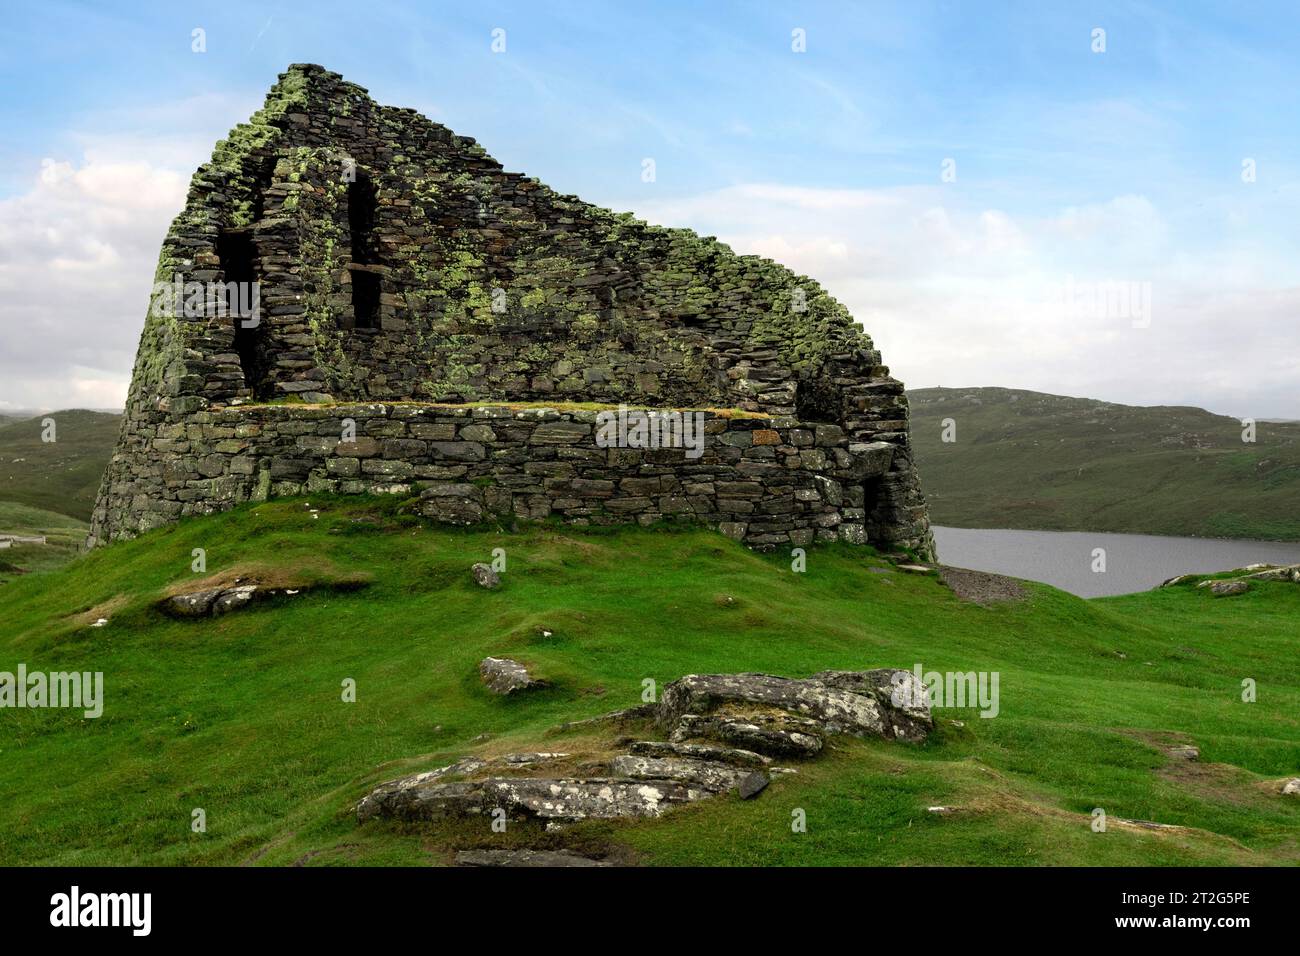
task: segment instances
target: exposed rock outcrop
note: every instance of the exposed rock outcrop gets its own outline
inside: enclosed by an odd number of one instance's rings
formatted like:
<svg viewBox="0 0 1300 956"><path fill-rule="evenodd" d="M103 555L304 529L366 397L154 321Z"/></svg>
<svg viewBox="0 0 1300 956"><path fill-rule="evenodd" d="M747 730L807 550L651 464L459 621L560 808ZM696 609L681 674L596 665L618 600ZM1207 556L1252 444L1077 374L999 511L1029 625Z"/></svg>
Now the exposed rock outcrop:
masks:
<svg viewBox="0 0 1300 956"><path fill-rule="evenodd" d="M1244 575L1247 580L1270 581L1287 581L1300 584L1300 563L1282 566L1268 566Z"/></svg>
<svg viewBox="0 0 1300 956"><path fill-rule="evenodd" d="M733 724L748 722L766 730L819 737L834 733L913 740L923 739L932 727L927 696L922 687L909 694L907 708L895 704L895 689L906 692L917 682L912 672L885 669L864 672L826 671L804 681L761 674L711 675L688 675L666 686L656 715L660 726L679 738L707 735L697 732L706 724L682 718L719 718Z"/></svg>
<svg viewBox="0 0 1300 956"><path fill-rule="evenodd" d="M352 591L367 585L367 578L363 575L342 576L335 581L283 584L283 576L274 576L274 583L265 583L264 579L244 577L227 578L227 583L211 583L221 581L221 576L208 580L207 586L168 595L157 602L158 608L171 617L182 619L197 619L220 616L245 608L252 604L275 598L293 597L315 590Z"/></svg>
<svg viewBox="0 0 1300 956"><path fill-rule="evenodd" d="M180 618L197 618L209 615L214 601L223 592L223 588L210 588L172 596L164 600L160 606L164 611L172 616Z"/></svg>
<svg viewBox="0 0 1300 956"><path fill-rule="evenodd" d="M357 810L360 822L378 814L413 821L466 816L485 816L502 809L509 819L536 819L551 823L569 823L587 819L641 818L658 816L669 806L703 798L710 791L664 780L647 781L607 778L553 778L511 777L425 784L401 788L382 796L370 795Z"/></svg>
<svg viewBox="0 0 1300 956"><path fill-rule="evenodd" d="M1209 582L1209 590L1212 595L1216 597L1232 596L1242 594L1249 590L1249 582L1242 580L1227 580L1225 581L1215 581Z"/></svg>
<svg viewBox="0 0 1300 956"><path fill-rule="evenodd" d="M671 741L680 742L695 738L715 739L740 748L756 750L777 757L813 757L823 748L823 737L818 733L819 725L814 721L778 711L770 713L753 713L751 709L741 709L738 713L725 706L706 716L682 714L671 731Z"/></svg>
<svg viewBox="0 0 1300 956"><path fill-rule="evenodd" d="M884 669L872 671L826 671L804 681L761 674L689 675L667 685L656 707L620 713L622 719L651 718L671 739L626 741L628 752L610 756L557 753L525 753L486 758L465 758L447 766L382 784L360 801L356 810L360 823L378 816L413 821L482 816L502 810L508 819L541 821L553 828L582 820L657 817L671 807L731 792L746 800L758 796L781 768L771 767L773 758L816 756L829 736L840 734L910 741L922 741L933 726L924 692L896 705L894 691L916 680L911 672ZM576 776L567 769L575 766L594 775Z"/></svg>
<svg viewBox="0 0 1300 956"><path fill-rule="evenodd" d="M257 595L259 588L255 585L241 585L226 590L219 594L212 604L212 612L216 617L241 608L251 602Z"/></svg>
<svg viewBox="0 0 1300 956"><path fill-rule="evenodd" d="M737 789L746 798L752 797L765 788L770 778L760 770L749 770L718 762L686 757L652 757L629 754L616 757L610 764L611 772L620 777L649 781L670 780L696 786L714 793Z"/></svg>
<svg viewBox="0 0 1300 956"><path fill-rule="evenodd" d="M286 594L285 589L262 589L255 585L249 584L223 588L210 588L174 595L161 602L160 607L171 616L181 618L199 618L209 616L220 616L244 607L256 599Z"/></svg>
<svg viewBox="0 0 1300 956"><path fill-rule="evenodd" d="M632 754L655 757L682 757L727 764L754 769L764 768L772 764L772 758L752 751L699 744L652 741L638 741L632 743L629 748Z"/></svg>
<svg viewBox="0 0 1300 956"><path fill-rule="evenodd" d="M1174 587L1194 581L1197 589L1208 590L1210 594L1216 597L1234 596L1248 592L1253 582L1281 582L1300 583L1300 564L1282 565L1256 564L1230 571L1231 577L1211 578L1197 574L1182 574L1164 581L1159 587L1164 588Z"/></svg>

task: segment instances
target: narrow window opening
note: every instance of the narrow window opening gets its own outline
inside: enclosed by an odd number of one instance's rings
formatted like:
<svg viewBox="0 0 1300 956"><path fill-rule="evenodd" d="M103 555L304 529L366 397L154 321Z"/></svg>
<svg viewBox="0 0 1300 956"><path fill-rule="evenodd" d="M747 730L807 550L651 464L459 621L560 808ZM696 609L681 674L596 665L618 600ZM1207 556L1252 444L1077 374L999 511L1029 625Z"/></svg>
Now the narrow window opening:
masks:
<svg viewBox="0 0 1300 956"><path fill-rule="evenodd" d="M379 265L378 253L374 230L376 210L376 189L370 177L363 171L357 170L356 180L348 186L348 215L353 267L351 271L351 281L353 312L353 328L374 329L379 327L381 285L380 274L365 267Z"/></svg>
<svg viewBox="0 0 1300 956"><path fill-rule="evenodd" d="M277 160L274 156L261 158L257 163L254 172L254 183L251 201L252 205L251 221L256 222L262 219L264 213L265 193L273 183L274 173Z"/></svg>
<svg viewBox="0 0 1300 956"><path fill-rule="evenodd" d="M256 250L249 231L236 229L222 231L217 238L217 251L224 285L226 319L232 323L234 335L234 351L238 355L245 382L255 398L260 400L270 397L272 384L269 380L270 363L265 346L265 337L259 314L254 314L251 307L257 300L252 292L256 282Z"/></svg>
<svg viewBox="0 0 1300 956"><path fill-rule="evenodd" d="M355 317L355 328L372 329L379 327L380 283L379 276L372 272L353 269L351 276L353 309Z"/></svg>

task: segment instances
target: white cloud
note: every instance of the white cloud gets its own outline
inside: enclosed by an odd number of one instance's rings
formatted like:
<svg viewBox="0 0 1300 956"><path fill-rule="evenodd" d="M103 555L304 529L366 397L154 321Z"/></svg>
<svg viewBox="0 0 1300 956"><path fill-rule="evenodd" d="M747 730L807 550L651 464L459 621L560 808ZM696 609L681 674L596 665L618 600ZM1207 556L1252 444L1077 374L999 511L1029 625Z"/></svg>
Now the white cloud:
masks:
<svg viewBox="0 0 1300 956"><path fill-rule="evenodd" d="M654 221L716 235L739 252L765 255L819 280L861 320L898 376L910 385L1005 385L1144 404L1192 404L1244 416L1300 418L1300 399L1293 390L1300 362L1277 344L1300 310L1300 285L1288 283L1296 267L1266 242L1195 248L1180 242L1180 228L1148 197L1128 194L1034 219L962 203L960 193L941 185L874 190L830 189L757 182L666 201L616 203ZM154 154L149 142L105 139L79 162L57 157L31 169L29 191L0 202L0 401L23 407L113 406L124 399L159 247L170 220L183 205L188 177L165 164L139 159ZM1150 284L1153 318L1145 329L1119 316L1097 319L1063 307L1066 282L1080 286L1107 280ZM204 152L196 140L181 168L192 168Z"/></svg>
<svg viewBox="0 0 1300 956"><path fill-rule="evenodd" d="M101 161L89 158L77 164L65 159L48 158L31 171L29 190L0 202L0 383L0 400L23 407L112 407L124 401L161 240L170 221L183 205L188 179L180 173L140 160Z"/></svg>
<svg viewBox="0 0 1300 956"><path fill-rule="evenodd" d="M1266 246L1190 248L1176 243L1179 232L1148 197L1133 195L1063 209L1053 216L1026 219L998 209L966 207L941 187L907 187L884 190L815 189L752 183L669 201L623 203L648 220L714 234L738 252L767 256L822 282L866 326L896 375L913 387L1003 385L1138 404L1189 404L1247 417L1300 417L1300 399L1294 388L1300 361L1278 347L1280 334L1300 311L1300 286L1286 282L1294 273ZM1104 294L1107 281L1136 295L1150 290L1150 324L1115 311L1088 312L1081 307L1091 293ZM1064 300L1072 287L1074 306Z"/></svg>

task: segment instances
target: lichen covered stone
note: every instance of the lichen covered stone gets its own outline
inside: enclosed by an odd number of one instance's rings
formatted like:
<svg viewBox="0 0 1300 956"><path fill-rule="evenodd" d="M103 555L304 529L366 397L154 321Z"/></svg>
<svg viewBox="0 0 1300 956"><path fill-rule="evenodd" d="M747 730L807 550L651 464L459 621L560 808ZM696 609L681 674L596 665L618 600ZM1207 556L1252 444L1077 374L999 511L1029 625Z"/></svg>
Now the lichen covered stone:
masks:
<svg viewBox="0 0 1300 956"><path fill-rule="evenodd" d="M424 515L454 524L557 516L574 523L651 522L668 518L705 522L757 548L772 549L810 540L863 542L933 555L933 543L913 459L906 397L867 334L819 284L764 258L736 254L716 240L601 209L501 167L478 144L414 112L380 105L360 87L318 66L298 63L282 75L250 122L236 127L192 178L186 203L164 239L154 280L184 295L152 298L140 340L122 430L94 509L90 545L127 538L183 517L303 492L419 494ZM591 418L535 419L529 428L469 403L539 402L635 405L660 409L733 409L760 417L708 435L713 461L698 461L664 449L595 456ZM198 297L200 315L180 306L191 284L258 288L257 315L230 314L223 290ZM634 494L616 482L645 476L662 479L655 493Z"/></svg>

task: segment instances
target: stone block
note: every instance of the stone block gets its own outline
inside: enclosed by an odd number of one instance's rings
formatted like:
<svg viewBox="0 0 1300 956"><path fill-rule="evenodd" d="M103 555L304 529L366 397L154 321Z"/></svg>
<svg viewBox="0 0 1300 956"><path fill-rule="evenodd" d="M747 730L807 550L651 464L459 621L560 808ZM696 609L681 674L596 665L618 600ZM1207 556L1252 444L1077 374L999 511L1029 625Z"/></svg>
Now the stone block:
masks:
<svg viewBox="0 0 1300 956"><path fill-rule="evenodd" d="M591 427L582 423L558 421L539 424L529 439L529 444L542 445L570 445L582 441L592 434Z"/></svg>
<svg viewBox="0 0 1300 956"><path fill-rule="evenodd" d="M429 442L428 446L430 454L436 459L448 459L458 461L482 461L486 456L485 446L477 442Z"/></svg>

